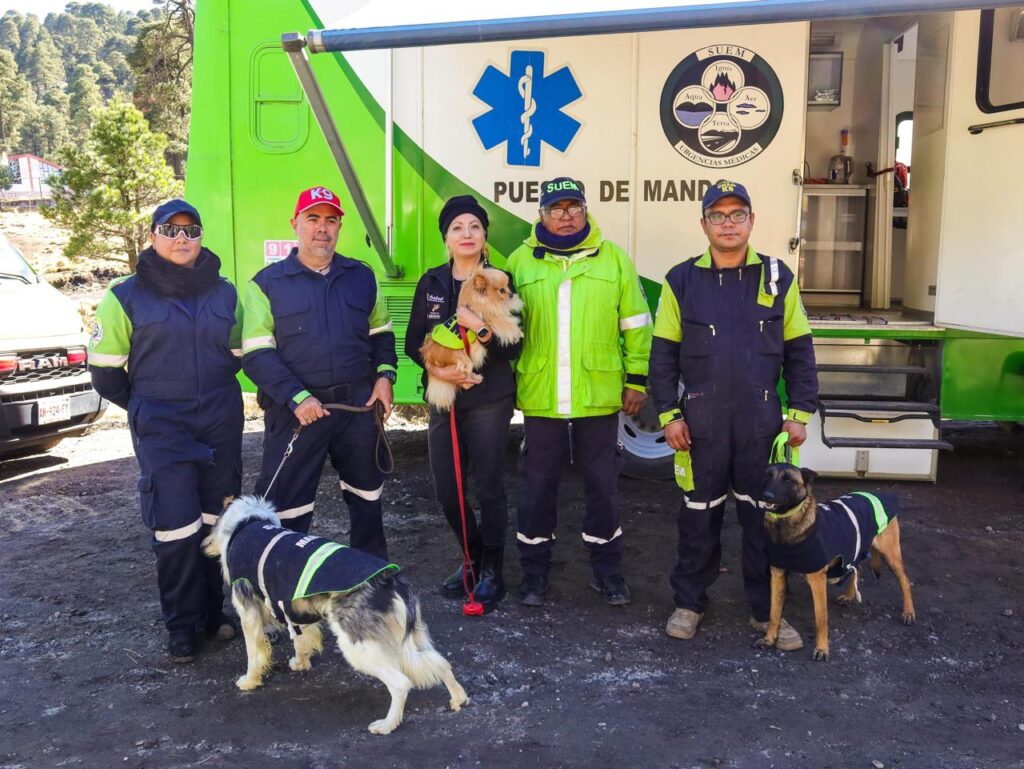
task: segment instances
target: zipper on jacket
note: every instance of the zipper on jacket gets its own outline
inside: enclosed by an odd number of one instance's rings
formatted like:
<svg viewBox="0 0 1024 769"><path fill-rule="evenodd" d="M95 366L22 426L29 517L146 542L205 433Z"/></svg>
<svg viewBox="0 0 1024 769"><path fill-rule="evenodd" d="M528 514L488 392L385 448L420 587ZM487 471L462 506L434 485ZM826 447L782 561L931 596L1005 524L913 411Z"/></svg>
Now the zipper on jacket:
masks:
<svg viewBox="0 0 1024 769"><path fill-rule="evenodd" d="M709 327L713 336L717 335L716 334L715 326L713 324L709 324Z"/></svg>
<svg viewBox="0 0 1024 769"><path fill-rule="evenodd" d="M759 320L759 328L761 333L765 332L764 331L764 320Z"/></svg>
<svg viewBox="0 0 1024 769"><path fill-rule="evenodd" d="M719 284L721 288L723 285L723 274L720 270L718 274Z"/></svg>

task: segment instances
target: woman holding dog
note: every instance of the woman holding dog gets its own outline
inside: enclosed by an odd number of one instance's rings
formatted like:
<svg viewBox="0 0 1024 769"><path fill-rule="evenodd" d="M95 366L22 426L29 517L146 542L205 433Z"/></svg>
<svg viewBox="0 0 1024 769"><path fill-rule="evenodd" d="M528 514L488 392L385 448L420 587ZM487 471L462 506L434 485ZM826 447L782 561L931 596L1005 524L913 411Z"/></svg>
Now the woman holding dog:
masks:
<svg viewBox="0 0 1024 769"><path fill-rule="evenodd" d="M197 655L199 630L217 640L231 640L236 630L223 614L223 580L217 560L202 555L200 543L221 512L226 497L240 494L241 479L242 398L236 375L240 367L241 330L236 289L220 275L220 258L201 245L203 230L199 212L184 200L175 199L158 206L151 218L151 246L140 254L136 274L113 282L98 306L90 346L89 364L93 386L104 397L127 410L133 445L140 468L139 488L143 523L151 530L162 613L169 636L168 653L174 662L189 662Z"/></svg>
<svg viewBox="0 0 1024 769"><path fill-rule="evenodd" d="M495 338L479 316L457 302L462 284L479 265L488 266L486 239L489 220L486 210L470 194L449 198L439 215L439 228L449 257L445 263L427 271L417 285L405 343L405 353L421 367L426 367L419 348L433 328L453 316L489 348L482 371L465 376L453 366L424 368L424 387L427 374L460 387L454 406L462 477L467 480L471 469L480 510L479 517L466 504L466 542L464 544L449 413L431 406L428 430L428 449L436 496L458 540L468 548L477 582L476 598L488 611L504 597L503 560L508 515L503 473L508 434L515 401L515 383L510 362L519 354L519 344L506 345ZM462 566L442 583L439 590L447 597L458 598L464 595Z"/></svg>

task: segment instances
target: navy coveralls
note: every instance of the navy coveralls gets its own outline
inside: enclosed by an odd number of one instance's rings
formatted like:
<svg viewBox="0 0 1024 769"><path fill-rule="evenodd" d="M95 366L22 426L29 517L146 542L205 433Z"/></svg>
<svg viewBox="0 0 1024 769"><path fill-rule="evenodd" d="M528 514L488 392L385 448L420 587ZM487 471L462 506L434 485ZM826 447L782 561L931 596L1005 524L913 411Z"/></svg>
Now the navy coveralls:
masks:
<svg viewBox="0 0 1024 769"><path fill-rule="evenodd" d="M777 390L780 373L785 381L789 407L813 413L817 400L817 379L811 335L807 333L788 340L784 339L785 303L795 276L782 262L775 261L777 273L770 276L767 257L759 257L731 270L698 265L698 257L675 266L666 277L666 289L672 292L679 307L681 341L674 344L659 336L657 323L652 347L649 382L659 413L681 408L690 433L694 490L686 495L678 519L679 538L676 563L670 578L676 606L701 613L708 607L707 589L718 577L721 558L720 536L727 493L732 488L742 531L742 568L745 593L756 621L767 621L771 605L767 537L757 503L773 440L781 430L783 412ZM680 401L680 378L685 389Z"/></svg>
<svg viewBox="0 0 1024 769"><path fill-rule="evenodd" d="M153 292L135 275L111 287L131 326L127 368L92 368L93 381L100 393L127 409L132 440L140 469L139 488L143 523L152 530L163 619L170 633L194 632L201 623L214 623L220 620L223 601L223 580L217 560L203 556L199 544L222 511L225 497L241 493L241 441L244 412L237 378L240 350L233 352L229 339L236 320L237 291L222 277L212 290L196 297L174 298Z"/></svg>
<svg viewBox="0 0 1024 769"><path fill-rule="evenodd" d="M371 316L381 299L373 271L363 263L335 253L328 275L322 275L301 265L295 248L287 258L264 268L253 277L246 300L243 369L261 391L261 404L266 406L262 467L254 492L264 495L298 424L292 413L307 392L322 402L363 406L370 397L379 371L396 369L395 341L390 322L372 329ZM350 514L350 546L386 559L387 549L383 527L381 501L383 474L378 467L376 451L378 432L373 414L335 411L303 428L269 493L284 527L303 532L309 531L320 477L327 455L337 473ZM253 295L269 306L270 319L265 324L273 333L272 345L252 350L250 307L254 307Z"/></svg>

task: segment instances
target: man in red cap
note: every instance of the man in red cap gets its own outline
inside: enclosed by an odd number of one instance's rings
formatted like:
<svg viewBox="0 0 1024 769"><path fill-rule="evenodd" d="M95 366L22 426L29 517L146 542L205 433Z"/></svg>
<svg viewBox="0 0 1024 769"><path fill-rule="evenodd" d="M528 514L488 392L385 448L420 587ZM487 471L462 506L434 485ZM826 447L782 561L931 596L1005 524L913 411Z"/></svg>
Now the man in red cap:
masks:
<svg viewBox="0 0 1024 769"><path fill-rule="evenodd" d="M392 323L373 271L366 264L335 253L343 214L337 195L325 187L313 187L300 193L291 222L299 244L284 260L265 267L252 278L245 290L242 369L258 387L258 400L265 409L264 454L255 493L268 494L285 526L306 533L312 518L317 486L327 455L338 474L351 521L350 546L387 559L381 509L383 478L376 455L377 428L372 414L325 409L324 403L344 403L355 406L383 403L386 418L391 412L397 361ZM291 454L270 486L296 425L304 426Z"/></svg>

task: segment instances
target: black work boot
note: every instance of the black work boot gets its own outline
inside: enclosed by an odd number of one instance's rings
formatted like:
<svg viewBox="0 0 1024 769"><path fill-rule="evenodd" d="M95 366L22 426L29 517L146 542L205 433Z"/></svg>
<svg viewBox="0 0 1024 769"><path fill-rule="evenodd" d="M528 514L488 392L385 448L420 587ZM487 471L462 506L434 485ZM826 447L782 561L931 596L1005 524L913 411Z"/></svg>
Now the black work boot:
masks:
<svg viewBox="0 0 1024 769"><path fill-rule="evenodd" d="M548 590L548 575L528 574L523 576L519 589L520 603L529 606L542 606L544 603L544 597Z"/></svg>
<svg viewBox="0 0 1024 769"><path fill-rule="evenodd" d="M464 565L460 564L457 570L444 580L438 588L442 596L452 599L459 599L465 597L466 585L470 589L474 588L473 576L479 584L481 576L481 546L471 543L469 549L473 572L472 576L467 574L464 584L463 576Z"/></svg>
<svg viewBox="0 0 1024 769"><path fill-rule="evenodd" d="M193 661L197 655L198 651L198 641L195 632L189 631L170 632L168 644L168 654L171 660L176 663L188 663Z"/></svg>
<svg viewBox="0 0 1024 769"><path fill-rule="evenodd" d="M490 610L506 596L506 589L503 577L503 548L484 548L482 555L481 570L475 596L478 601L484 605L486 609Z"/></svg>
<svg viewBox="0 0 1024 769"><path fill-rule="evenodd" d="M614 575L602 577L595 575L591 582L591 588L602 594L608 604L617 606L631 604L631 593L624 579L621 575Z"/></svg>

